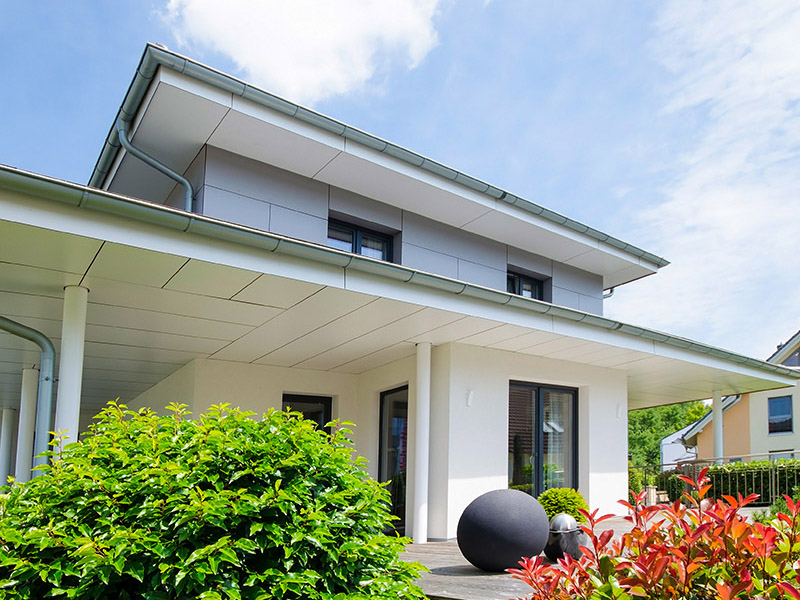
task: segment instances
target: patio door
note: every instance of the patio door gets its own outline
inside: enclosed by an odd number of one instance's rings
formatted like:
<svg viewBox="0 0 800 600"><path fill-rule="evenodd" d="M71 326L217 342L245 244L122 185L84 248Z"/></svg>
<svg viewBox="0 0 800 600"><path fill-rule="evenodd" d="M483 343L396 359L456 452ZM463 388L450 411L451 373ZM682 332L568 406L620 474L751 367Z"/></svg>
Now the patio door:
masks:
<svg viewBox="0 0 800 600"><path fill-rule="evenodd" d="M381 393L380 398L379 472L379 482L391 481L388 487L391 498L391 513L400 520L393 521L394 528L403 536L405 531L407 452L408 422L408 387L405 386Z"/></svg>
<svg viewBox="0 0 800 600"><path fill-rule="evenodd" d="M509 415L508 440L509 462L509 486L537 496L547 489L558 487L577 487L577 390L512 381L509 388Z"/></svg>

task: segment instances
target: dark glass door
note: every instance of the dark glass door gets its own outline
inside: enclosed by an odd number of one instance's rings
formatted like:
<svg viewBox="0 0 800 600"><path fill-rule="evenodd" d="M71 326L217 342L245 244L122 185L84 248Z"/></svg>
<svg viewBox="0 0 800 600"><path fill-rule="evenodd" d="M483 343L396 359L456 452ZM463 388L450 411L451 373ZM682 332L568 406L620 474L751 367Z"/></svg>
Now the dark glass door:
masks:
<svg viewBox="0 0 800 600"><path fill-rule="evenodd" d="M391 513L399 519L393 522L395 529L403 536L405 528L407 457L408 417L408 386L381 393L380 399L380 429L379 452L379 482L391 481L388 487L391 498Z"/></svg>
<svg viewBox="0 0 800 600"><path fill-rule="evenodd" d="M537 496L547 489L558 487L577 487L577 389L559 388L520 382L511 382L509 390L509 487Z"/></svg>

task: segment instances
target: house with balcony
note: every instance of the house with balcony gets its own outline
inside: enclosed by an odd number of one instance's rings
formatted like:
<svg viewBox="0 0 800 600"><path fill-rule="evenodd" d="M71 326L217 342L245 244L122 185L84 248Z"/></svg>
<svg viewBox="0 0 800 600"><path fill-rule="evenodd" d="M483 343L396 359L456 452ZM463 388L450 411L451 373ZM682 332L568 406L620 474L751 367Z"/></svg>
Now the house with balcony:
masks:
<svg viewBox="0 0 800 600"><path fill-rule="evenodd" d="M354 450L367 459L370 475L392 483L393 509L414 541L453 539L462 509L480 493L514 485L536 494L553 485L579 488L593 508L618 513L617 500L627 495L627 412L631 409L720 395L743 394L793 385L799 375L791 369L603 316L604 292L657 273L667 260L469 175L276 96L161 47L148 45L107 137L88 186L0 166L0 314L44 334L54 342L59 363L54 428L76 436L105 403L118 397L133 408L183 402L196 414L221 401L258 413L290 406L323 425L332 418L354 422ZM30 456L30 374L40 355L32 343L0 330L0 405L3 409L2 445L18 438L18 456Z"/></svg>

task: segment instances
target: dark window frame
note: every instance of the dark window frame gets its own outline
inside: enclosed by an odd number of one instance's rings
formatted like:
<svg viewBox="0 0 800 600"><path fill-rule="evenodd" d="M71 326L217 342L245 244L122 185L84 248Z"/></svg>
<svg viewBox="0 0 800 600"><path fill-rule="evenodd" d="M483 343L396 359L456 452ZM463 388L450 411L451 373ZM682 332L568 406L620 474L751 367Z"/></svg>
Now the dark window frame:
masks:
<svg viewBox="0 0 800 600"><path fill-rule="evenodd" d="M545 281L541 279L528 275L523 274L515 271L509 270L507 273L507 292L517 295L522 296L523 283L527 282L530 283L532 288L536 291L532 298L539 300L544 300L544 295Z"/></svg>
<svg viewBox="0 0 800 600"><path fill-rule="evenodd" d="M324 417L322 423L318 423L318 427L327 433L331 433L330 428L323 426L333 420L332 411L332 397L309 394L283 393L281 408L284 412L288 407L294 412L303 412L302 408L298 408L296 404L292 404L292 402L299 403L317 403L322 404Z"/></svg>
<svg viewBox="0 0 800 600"><path fill-rule="evenodd" d="M362 255L361 251L364 237L370 237L378 240L384 243L385 250L384 255L380 260L387 262L393 262L393 254L394 237L391 235L335 219L328 218L328 239L332 228L333 229L352 234L351 253Z"/></svg>
<svg viewBox="0 0 800 600"><path fill-rule="evenodd" d="M793 413L793 395L784 395L775 397L768 398L768 435L782 435L791 434L794 432ZM776 423L773 429L773 412L772 405L775 400L788 400L789 411L788 428L784 425Z"/></svg>
<svg viewBox="0 0 800 600"><path fill-rule="evenodd" d="M579 389L566 386L551 385L511 379L509 383L509 394L512 387L526 389L532 392L535 405L534 411L537 431L542 429L543 419L544 391L566 392L572 395L571 409L572 413L571 434L571 443L569 449L571 453L572 466L570 476L572 481L573 489L578 489L580 473L579 468L579 408L580 396ZM532 478L532 495L536 497L545 491L543 486L544 482L544 468L543 464L544 448L544 436L538 434L533 441L536 445L533 466L535 471Z"/></svg>

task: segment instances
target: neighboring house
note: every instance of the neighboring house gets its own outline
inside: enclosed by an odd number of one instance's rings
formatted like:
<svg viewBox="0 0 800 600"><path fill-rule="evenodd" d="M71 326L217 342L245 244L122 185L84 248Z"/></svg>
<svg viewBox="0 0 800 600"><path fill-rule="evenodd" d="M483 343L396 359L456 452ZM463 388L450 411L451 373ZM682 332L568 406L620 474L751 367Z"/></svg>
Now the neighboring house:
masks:
<svg viewBox="0 0 800 600"><path fill-rule="evenodd" d="M692 447L687 447L684 443L683 437L694 424L690 424L661 439L660 444L660 462L662 470L667 470L672 469L680 463L696 459L696 449Z"/></svg>
<svg viewBox="0 0 800 600"><path fill-rule="evenodd" d="M800 458L800 431L796 419L800 412L800 389L795 385L766 391L752 392L725 398L723 402L724 442L724 458L731 460L763 459L767 457L778 458ZM698 459L719 458L714 456L712 427L713 418L710 412L690 427L684 436L684 444L696 448ZM790 340L778 347L777 351L766 360L771 363L795 369L800 368L800 330Z"/></svg>
<svg viewBox="0 0 800 600"><path fill-rule="evenodd" d="M486 491L518 484L536 493L550 485L577 486L591 505L609 513L627 493L627 417L628 409L789 386L799 377L792 370L602 316L604 291L656 273L666 260L472 177L282 99L161 48L148 45L87 187L0 166L0 314L39 330L56 341L60 362L55 428L75 433L108 401L118 396L133 408L183 402L196 414L221 401L259 412L291 405L323 424L331 418L355 421L354 444L374 477L391 481L394 508L416 541L453 538L464 506ZM10 335L0 334L0 400L9 423L22 396L22 371L39 361L35 347ZM177 173L167 177L139 158L142 151ZM129 129L132 147L123 138Z"/></svg>

